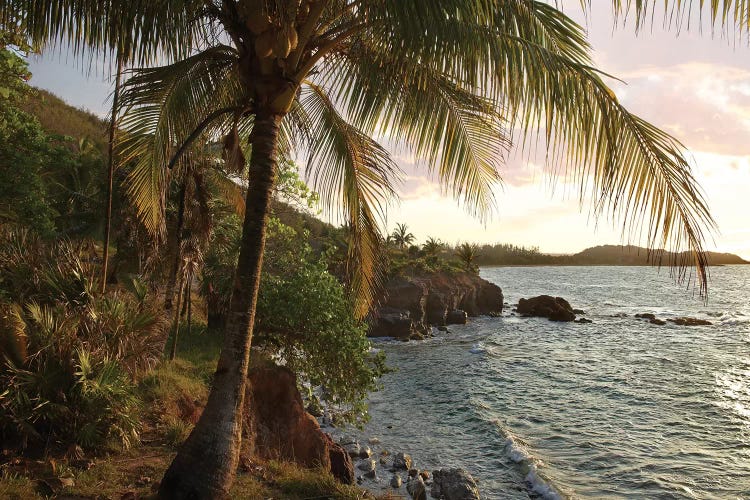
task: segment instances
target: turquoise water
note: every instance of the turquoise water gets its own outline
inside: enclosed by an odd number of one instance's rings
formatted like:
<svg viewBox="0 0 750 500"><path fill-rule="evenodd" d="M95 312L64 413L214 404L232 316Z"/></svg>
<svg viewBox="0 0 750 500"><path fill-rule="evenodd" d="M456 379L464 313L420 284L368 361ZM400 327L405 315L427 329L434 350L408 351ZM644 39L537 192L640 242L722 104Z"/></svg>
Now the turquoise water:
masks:
<svg viewBox="0 0 750 500"><path fill-rule="evenodd" d="M750 498L750 265L713 268L709 303L673 283L667 272L645 267L553 267L481 269L482 276L502 287L508 302L544 293L562 296L585 311L594 324L560 324L541 319L523 319L510 315L510 307L502 318L480 318L424 342L377 342L376 347L386 352L389 364L399 370L384 377L384 389L371 397L372 421L365 434L379 436L391 450L410 452L420 467L430 469L449 466L467 467L478 479L483 498ZM633 318L633 314L651 312L662 318L687 315L714 321L714 326L698 327L658 326Z"/></svg>

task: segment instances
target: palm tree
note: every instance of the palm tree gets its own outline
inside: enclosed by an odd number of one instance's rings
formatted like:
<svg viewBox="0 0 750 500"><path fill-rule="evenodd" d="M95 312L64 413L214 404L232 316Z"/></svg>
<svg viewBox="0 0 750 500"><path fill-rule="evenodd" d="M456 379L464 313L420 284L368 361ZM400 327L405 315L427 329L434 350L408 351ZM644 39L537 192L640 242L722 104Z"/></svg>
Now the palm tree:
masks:
<svg viewBox="0 0 750 500"><path fill-rule="evenodd" d="M387 150L371 138L377 134L403 144L432 167L444 186L479 218L491 214L501 158L515 138L522 143L538 134L547 141L555 172L564 172L595 193L595 212L623 216L634 235L642 227L651 247L688 247L705 288L704 230L714 224L678 141L625 110L592 65L584 30L552 5L528 0L442 0L436 3L414 0L45 0L0 0L0 20L23 24L34 38L69 40L77 47L109 48L114 33L132 36L133 57L142 61L161 51L166 66L136 70L121 95L121 106L128 111L122 122L121 159L136 161L126 187L145 225L153 232L161 231L166 164L172 166L202 133L223 137L227 157L241 162L241 152L250 153L243 236L222 350L207 407L161 482L160 495L166 498L213 498L227 496L238 464L244 394L268 212L278 156L297 148L309 152L307 174L327 210L341 210L350 229L349 256L358 267L352 285L364 315L378 277L376 261L382 242L379 229L398 171Z"/></svg>
<svg viewBox="0 0 750 500"><path fill-rule="evenodd" d="M413 234L409 232L407 226L404 224L398 223L391 236L393 242L401 249L403 249L407 246L412 244L415 238Z"/></svg>
<svg viewBox="0 0 750 500"><path fill-rule="evenodd" d="M438 253L446 246L441 240L430 237L423 245L423 252L428 256L434 257L438 255Z"/></svg>
<svg viewBox="0 0 750 500"><path fill-rule="evenodd" d="M476 259L479 255L479 246L476 244L472 244L465 242L458 246L456 250L456 255L462 263L465 269L470 272L475 272L477 268L475 262Z"/></svg>

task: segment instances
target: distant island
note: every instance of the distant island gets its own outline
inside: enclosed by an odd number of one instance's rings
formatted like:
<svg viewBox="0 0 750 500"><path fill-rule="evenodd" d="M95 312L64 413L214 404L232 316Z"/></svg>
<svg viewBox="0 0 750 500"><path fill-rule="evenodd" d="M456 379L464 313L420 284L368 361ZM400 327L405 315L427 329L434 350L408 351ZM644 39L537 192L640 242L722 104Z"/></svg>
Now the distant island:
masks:
<svg viewBox="0 0 750 500"><path fill-rule="evenodd" d="M632 245L604 245L588 248L578 253L567 255L555 255L543 253L536 247L521 247L505 244L497 245L483 245L478 248L477 264L481 266L526 265L594 266L599 265L628 266L637 266L657 264L669 265L677 257L678 262L683 256L664 251L660 256L654 255L649 259L649 249ZM743 259L737 255L729 253L707 252L709 264L714 265L750 264L750 262Z"/></svg>

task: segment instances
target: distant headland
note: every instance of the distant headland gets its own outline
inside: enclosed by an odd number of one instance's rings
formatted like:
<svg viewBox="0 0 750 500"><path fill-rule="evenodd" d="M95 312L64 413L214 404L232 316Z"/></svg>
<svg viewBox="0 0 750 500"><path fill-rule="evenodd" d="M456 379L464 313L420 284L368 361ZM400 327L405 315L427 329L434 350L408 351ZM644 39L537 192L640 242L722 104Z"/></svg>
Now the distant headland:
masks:
<svg viewBox="0 0 750 500"><path fill-rule="evenodd" d="M481 266L530 265L589 266L600 265L625 266L659 265L669 265L673 262L679 262L686 256L685 262L689 265L690 261L685 254L675 254L667 251L650 253L648 249L632 245L602 245L588 248L575 254L555 255L541 252L535 247L530 248L511 245L502 244L480 246L476 263ZM707 252L709 264L714 266L719 265L750 264L750 261L745 260L739 256L731 253Z"/></svg>

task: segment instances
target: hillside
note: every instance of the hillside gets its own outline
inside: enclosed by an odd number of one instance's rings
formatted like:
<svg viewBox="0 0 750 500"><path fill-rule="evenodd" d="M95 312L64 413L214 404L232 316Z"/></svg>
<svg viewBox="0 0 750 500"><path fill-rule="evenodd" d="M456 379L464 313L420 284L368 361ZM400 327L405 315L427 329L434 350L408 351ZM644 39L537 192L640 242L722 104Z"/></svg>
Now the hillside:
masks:
<svg viewBox="0 0 750 500"><path fill-rule="evenodd" d="M589 248L570 256L560 256L561 263L576 265L645 265L650 264L648 257L648 249L631 245L626 246L612 245L603 245ZM745 264L750 264L750 262L744 260L736 255L728 253L708 252L709 264L714 265ZM668 264L673 260L674 254L666 251L661 257L661 263ZM677 261L685 255L679 255Z"/></svg>
<svg viewBox="0 0 750 500"><path fill-rule="evenodd" d="M58 97L45 90L39 89L34 89L21 106L25 111L37 117L42 126L48 133L68 136L78 139L86 138L92 141L101 151L105 152L108 139L107 133L108 127L107 123L92 113L77 108L66 103Z"/></svg>

